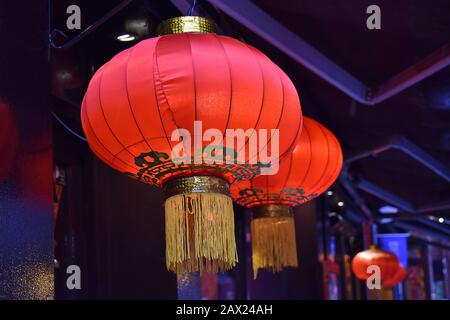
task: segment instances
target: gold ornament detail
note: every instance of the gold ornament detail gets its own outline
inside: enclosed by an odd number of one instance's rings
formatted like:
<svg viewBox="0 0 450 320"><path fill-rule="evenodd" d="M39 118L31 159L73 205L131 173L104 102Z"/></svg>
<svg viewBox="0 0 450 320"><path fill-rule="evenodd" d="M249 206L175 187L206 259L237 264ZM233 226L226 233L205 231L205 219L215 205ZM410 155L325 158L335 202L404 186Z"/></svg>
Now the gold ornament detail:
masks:
<svg viewBox="0 0 450 320"><path fill-rule="evenodd" d="M217 28L215 23L211 20L207 18L198 16L180 16L182 17L177 17L166 20L159 24L157 28L157 32L158 36L166 35L170 34L187 33L216 33Z"/></svg>

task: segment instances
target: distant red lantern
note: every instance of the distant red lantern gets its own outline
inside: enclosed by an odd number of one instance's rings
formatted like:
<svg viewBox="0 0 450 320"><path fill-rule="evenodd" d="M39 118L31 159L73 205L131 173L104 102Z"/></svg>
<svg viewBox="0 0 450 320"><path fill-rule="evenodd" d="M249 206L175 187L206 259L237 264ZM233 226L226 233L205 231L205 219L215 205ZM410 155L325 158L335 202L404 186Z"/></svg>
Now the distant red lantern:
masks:
<svg viewBox="0 0 450 320"><path fill-rule="evenodd" d="M18 131L14 117L9 105L5 100L0 97L0 182L7 177L10 173L14 164L16 157L18 145Z"/></svg>
<svg viewBox="0 0 450 320"><path fill-rule="evenodd" d="M379 267L380 271L380 279L382 283L394 277L400 267L400 264L397 257L394 253L386 251L373 247L370 248L370 249L360 252L353 258L352 263L352 269L356 277L361 280L367 280L374 272L368 272L368 268L371 266L375 266Z"/></svg>
<svg viewBox="0 0 450 320"><path fill-rule="evenodd" d="M53 160L51 130L45 130L31 136L27 139L27 143L22 145L17 157L16 182L19 189L25 199L34 205L47 206L51 206L53 197L53 185L52 181L53 171Z"/></svg>
<svg viewBox="0 0 450 320"><path fill-rule="evenodd" d="M274 175L266 175L258 176L248 181L243 181L231 185L231 193L234 201L238 204L253 209L254 213L251 226L252 232L253 264L255 277L259 268L266 268L276 272L287 266L297 266L297 255L294 220L291 207L302 204L322 194L338 178L342 165L343 157L340 145L335 136L326 128L315 120L304 117L303 128L300 138L291 154L280 162L278 173Z"/></svg>
<svg viewBox="0 0 450 320"><path fill-rule="evenodd" d="M203 17L179 17L165 22L159 29L162 36L144 40L132 47L119 53L97 71L91 80L83 101L81 113L82 125L90 146L94 153L108 165L143 182L165 188L167 198L165 202L166 220L166 263L169 270L180 272L204 270L226 270L235 265L237 258L234 236L232 201L229 195L229 183L250 179L260 172L263 163L252 163L248 153L243 162L225 163L194 161L184 164L174 163L171 154L179 143L170 138L179 128L189 133L190 138L185 140L191 155L203 154L203 150L212 143L205 140L202 132L196 132L195 121L201 121L203 133L209 129L224 132L229 129L244 130L252 129L279 130L279 156L284 156L291 151L301 130L302 114L296 89L286 74L260 51L240 41L227 37L213 34L213 24ZM266 140L263 146L270 152L270 143ZM242 151L233 149L231 153L235 156ZM222 142L214 141L221 147Z"/></svg>
<svg viewBox="0 0 450 320"><path fill-rule="evenodd" d="M388 289L393 287L404 281L407 277L408 276L408 272L406 268L401 265L399 265L399 267L396 273L390 278L384 281L383 286L384 288Z"/></svg>

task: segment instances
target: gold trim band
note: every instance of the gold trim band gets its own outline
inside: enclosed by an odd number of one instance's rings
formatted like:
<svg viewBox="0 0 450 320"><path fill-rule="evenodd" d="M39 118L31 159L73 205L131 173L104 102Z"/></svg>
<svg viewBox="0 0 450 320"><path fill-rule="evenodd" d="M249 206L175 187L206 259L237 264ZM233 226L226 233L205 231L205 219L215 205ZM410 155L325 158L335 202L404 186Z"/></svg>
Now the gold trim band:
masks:
<svg viewBox="0 0 450 320"><path fill-rule="evenodd" d="M214 193L223 194L230 197L229 183L228 185L227 181L219 177L213 176L192 176L190 177L183 177L174 179L167 182L164 186L164 190L167 198L175 195L193 193Z"/></svg>
<svg viewBox="0 0 450 320"><path fill-rule="evenodd" d="M157 32L158 36L171 34L184 33L216 33L217 28L215 23L211 20L207 18L198 16L180 16L182 17L177 17L166 20L159 24L157 28Z"/></svg>
<svg viewBox="0 0 450 320"><path fill-rule="evenodd" d="M266 204L268 205L263 205L252 208L253 212L253 218L265 218L272 217L270 218L287 217L293 217L293 210L291 206L274 204Z"/></svg>

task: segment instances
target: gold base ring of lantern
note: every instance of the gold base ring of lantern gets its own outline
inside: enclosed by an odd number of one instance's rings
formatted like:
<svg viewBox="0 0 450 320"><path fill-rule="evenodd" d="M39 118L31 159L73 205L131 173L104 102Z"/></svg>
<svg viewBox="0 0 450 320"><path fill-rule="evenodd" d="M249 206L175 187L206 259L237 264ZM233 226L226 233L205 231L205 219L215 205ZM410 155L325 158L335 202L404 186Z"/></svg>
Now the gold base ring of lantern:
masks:
<svg viewBox="0 0 450 320"><path fill-rule="evenodd" d="M256 280L258 270L262 268L271 270L273 272L279 272L286 267L297 267L298 265L295 230L295 225L292 207L286 205L268 204L252 208L253 212L253 217L251 223L252 251L253 255L253 269L254 277Z"/></svg>
<svg viewBox="0 0 450 320"><path fill-rule="evenodd" d="M196 16L180 16L182 17L177 17L166 20L159 24L157 28L157 33L159 36L171 34L184 33L216 33L217 28L215 23L211 20L204 17Z"/></svg>
<svg viewBox="0 0 450 320"><path fill-rule="evenodd" d="M166 265L168 270L180 273L203 271L214 272L222 272L230 269L235 266L238 260L235 241L233 206L229 191L229 185L224 179L214 176L192 176L179 178L167 182L164 187L166 196L165 205L166 251Z"/></svg>

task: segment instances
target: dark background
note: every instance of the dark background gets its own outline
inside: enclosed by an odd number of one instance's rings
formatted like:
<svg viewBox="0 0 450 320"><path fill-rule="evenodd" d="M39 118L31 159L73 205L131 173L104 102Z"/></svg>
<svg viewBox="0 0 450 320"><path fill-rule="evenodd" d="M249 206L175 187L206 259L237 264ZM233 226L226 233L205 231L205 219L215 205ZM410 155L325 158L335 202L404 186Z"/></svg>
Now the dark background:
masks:
<svg viewBox="0 0 450 320"><path fill-rule="evenodd" d="M132 33L140 40L155 36L155 27L163 20L181 14L175 5L181 1L133 1L85 37L83 32L122 1L46 1L36 0L25 3L5 2L0 4L0 33L3 51L0 55L0 95L7 100L15 117L19 135L17 156L10 174L0 182L0 299L52 298L53 294L53 269L55 265L55 297L61 299L87 298L92 299L175 299L180 292L175 275L165 271L163 195L159 189L140 184L112 170L95 158L85 143L68 132L51 116L52 111L77 133L82 133L79 116L81 100L93 72L114 55L135 43L118 42L115 37L125 32ZM329 240L334 235L342 254L353 254L367 246L367 235L363 231L363 221L381 222L386 216L379 213L379 208L399 198L414 210L400 210L389 223L378 224L379 231L388 232L412 232L411 243L422 254L433 251L428 247L449 248L449 226L435 221L438 217L450 218L450 185L447 181L401 151L389 150L348 164L338 182L332 188L334 197L324 196L295 210L300 267L295 270L287 270L276 276L263 272L256 282L251 279L250 250L246 235L249 213L241 207L235 209L240 263L236 269L221 278L225 284L231 279L235 298L319 299L324 297L323 262L330 253ZM366 9L373 1L293 0L274 1L262 0L253 2L283 25L368 86L375 87L441 48L448 56L450 39L450 2L446 0L380 0L376 2L382 9L382 30L369 31L365 26ZM380 104L369 106L358 103L286 55L267 40L253 32L207 1L198 1L197 12L211 17L219 24L222 33L242 40L261 50L286 71L298 88L304 114L321 122L334 133L342 144L345 160L356 154L384 144L394 136L404 137L448 170L450 157L450 68L445 68ZM55 165L65 171L66 177L54 236L52 213L52 172ZM65 268L71 264L80 265L82 272L82 290L67 291ZM66 29L66 7L72 4L80 5L82 13L82 30ZM392 195L384 198L360 186L360 181L368 181ZM58 48L78 36L83 36L72 47ZM337 212L345 222L328 217L328 212ZM352 294L356 297L364 297L356 285ZM419 254L418 264L430 269ZM345 201L345 208L336 207L337 201ZM429 206L431 211L416 211ZM52 33L53 48L48 43ZM344 261L337 259L342 268Z"/></svg>
<svg viewBox="0 0 450 320"><path fill-rule="evenodd" d="M48 11L47 2L39 0L26 3L12 2L1 2L0 7L0 36L2 40L2 51L0 55L0 97L6 102L14 118L13 127L9 133L9 144L15 146L13 160L8 174L0 178L0 299L53 299L53 228L52 205L52 148L51 133L49 63L47 39L48 21ZM0 154L0 159L5 159L7 154Z"/></svg>

